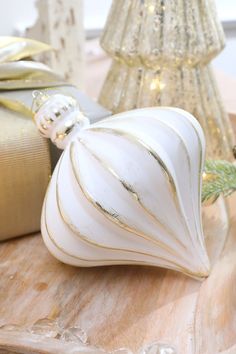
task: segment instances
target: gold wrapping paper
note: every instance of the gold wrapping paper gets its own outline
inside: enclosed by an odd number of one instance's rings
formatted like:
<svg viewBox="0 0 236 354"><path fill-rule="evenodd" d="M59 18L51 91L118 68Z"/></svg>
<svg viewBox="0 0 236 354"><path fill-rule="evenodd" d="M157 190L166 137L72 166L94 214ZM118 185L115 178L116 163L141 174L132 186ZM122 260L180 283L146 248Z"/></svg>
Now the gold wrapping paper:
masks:
<svg viewBox="0 0 236 354"><path fill-rule="evenodd" d="M3 240L22 235L38 231L40 227L40 221L41 207L50 176L51 170L50 148L48 142L39 135L32 119L33 114L31 110L32 98L32 92L24 90L27 88L54 86L60 86L64 81L48 67L40 63L27 59L34 55L51 48L47 45L36 41L21 38L7 37L0 37L0 151L0 240Z"/></svg>
<svg viewBox="0 0 236 354"><path fill-rule="evenodd" d="M1 124L0 135L0 240L6 239L38 231L40 227L40 218L41 208L46 188L49 180L51 168L49 148L48 142L40 136L32 120L23 115L4 108L0 108L0 120Z"/></svg>

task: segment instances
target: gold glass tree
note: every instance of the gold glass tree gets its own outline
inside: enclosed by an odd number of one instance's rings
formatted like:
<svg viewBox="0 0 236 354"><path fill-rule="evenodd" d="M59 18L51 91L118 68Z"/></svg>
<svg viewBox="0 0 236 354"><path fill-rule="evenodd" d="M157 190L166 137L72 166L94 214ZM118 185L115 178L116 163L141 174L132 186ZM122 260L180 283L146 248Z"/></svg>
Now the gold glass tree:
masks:
<svg viewBox="0 0 236 354"><path fill-rule="evenodd" d="M210 61L224 48L224 35L221 24L218 20L213 0L114 0L108 18L104 33L101 39L101 45L113 59L111 67L101 92L100 101L104 106L114 112L118 112L140 107L155 106L172 106L182 108L190 112L198 119L204 130L206 136L208 157L224 159L232 159L233 136L229 120L224 111L211 68Z"/></svg>

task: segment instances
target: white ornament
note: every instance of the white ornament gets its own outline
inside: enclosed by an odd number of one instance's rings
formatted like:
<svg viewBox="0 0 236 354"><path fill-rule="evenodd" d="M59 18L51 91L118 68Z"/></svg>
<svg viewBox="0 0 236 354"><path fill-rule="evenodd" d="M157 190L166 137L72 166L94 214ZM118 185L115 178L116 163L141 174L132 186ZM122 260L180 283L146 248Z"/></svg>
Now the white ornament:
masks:
<svg viewBox="0 0 236 354"><path fill-rule="evenodd" d="M210 267L205 245L201 221L201 184L205 150L205 142L202 130L195 118L183 110L168 108L154 108L140 109L120 114L91 125L75 105L68 97L56 95L47 99L38 110L35 119L44 135L49 136L60 147L67 145L53 174L45 199L42 214L42 234L49 251L62 262L77 266L96 266L116 264L136 264L158 266L176 270L194 277L206 277L209 273ZM58 137L66 125L67 119L73 122L73 129L68 131L60 141ZM42 129L45 117L53 118L47 129ZM67 107L61 117L57 112L63 111L63 107Z"/></svg>

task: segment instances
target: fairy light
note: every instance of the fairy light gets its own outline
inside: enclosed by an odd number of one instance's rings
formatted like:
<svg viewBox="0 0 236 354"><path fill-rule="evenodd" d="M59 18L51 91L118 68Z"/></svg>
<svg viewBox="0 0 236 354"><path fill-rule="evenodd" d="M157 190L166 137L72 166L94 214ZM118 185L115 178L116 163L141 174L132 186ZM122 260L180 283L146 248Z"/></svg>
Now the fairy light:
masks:
<svg viewBox="0 0 236 354"><path fill-rule="evenodd" d="M161 82L159 78L156 78L152 80L150 86L150 90L159 90L159 91L163 90L163 89L165 86L166 85L162 82Z"/></svg>
<svg viewBox="0 0 236 354"><path fill-rule="evenodd" d="M153 5L149 5L148 8L149 13L152 14L153 14L155 10L155 6Z"/></svg>

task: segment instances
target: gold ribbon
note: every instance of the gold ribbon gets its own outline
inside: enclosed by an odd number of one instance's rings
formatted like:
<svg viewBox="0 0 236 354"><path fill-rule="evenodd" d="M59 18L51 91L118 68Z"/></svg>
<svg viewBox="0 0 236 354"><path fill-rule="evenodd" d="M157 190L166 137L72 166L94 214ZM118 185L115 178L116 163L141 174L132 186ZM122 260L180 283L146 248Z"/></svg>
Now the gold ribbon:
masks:
<svg viewBox="0 0 236 354"><path fill-rule="evenodd" d="M51 87L56 87L65 84L63 79L44 64L36 62L29 58L46 50L51 49L48 45L32 40L22 38L6 37L0 37L0 240L6 239L35 232L40 229L40 217L42 204L51 173L51 160L49 143L39 135L37 130L31 118L33 114L31 110L32 100L32 91L28 89Z"/></svg>
<svg viewBox="0 0 236 354"><path fill-rule="evenodd" d="M7 62L16 61L20 60L24 58L30 57L52 49L50 46L44 43L37 41L29 39L16 37L2 36L0 38L0 63Z"/></svg>
<svg viewBox="0 0 236 354"><path fill-rule="evenodd" d="M39 62L33 61L30 57L48 50L52 50L51 47L43 43L33 40L23 38L9 37L0 37L0 90L9 90L55 86L59 86L65 83L64 79L57 74L47 66Z"/></svg>

